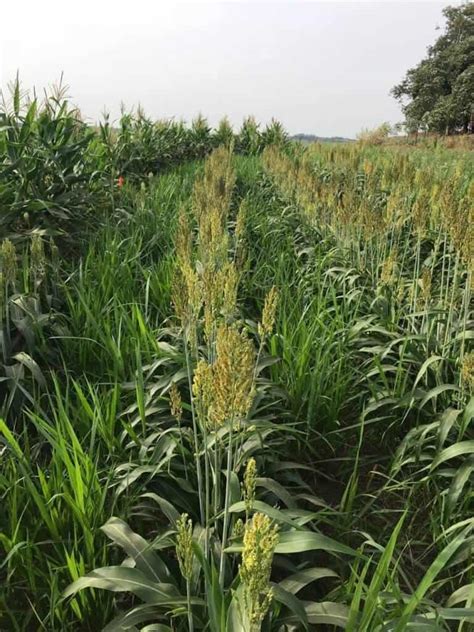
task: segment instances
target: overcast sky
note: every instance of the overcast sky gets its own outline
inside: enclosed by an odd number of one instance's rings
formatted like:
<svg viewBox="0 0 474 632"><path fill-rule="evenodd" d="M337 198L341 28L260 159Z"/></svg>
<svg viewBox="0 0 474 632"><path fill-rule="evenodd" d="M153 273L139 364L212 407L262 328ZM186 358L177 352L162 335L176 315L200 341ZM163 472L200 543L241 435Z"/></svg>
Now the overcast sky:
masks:
<svg viewBox="0 0 474 632"><path fill-rule="evenodd" d="M72 97L86 117L96 121L105 107L116 118L122 101L129 107L141 103L147 113L155 117L191 118L201 111L214 124L226 113L236 126L249 113L264 123L274 116L283 122L289 131L353 137L362 127L372 127L386 120L394 123L401 120L400 109L389 94L391 87L401 79L407 69L417 63L437 36L436 27L443 25L442 7L456 2L307 2L244 1L184 2L164 0L3 0L0 39L0 78L3 89L19 70L23 86L40 88L55 81L63 71Z"/></svg>

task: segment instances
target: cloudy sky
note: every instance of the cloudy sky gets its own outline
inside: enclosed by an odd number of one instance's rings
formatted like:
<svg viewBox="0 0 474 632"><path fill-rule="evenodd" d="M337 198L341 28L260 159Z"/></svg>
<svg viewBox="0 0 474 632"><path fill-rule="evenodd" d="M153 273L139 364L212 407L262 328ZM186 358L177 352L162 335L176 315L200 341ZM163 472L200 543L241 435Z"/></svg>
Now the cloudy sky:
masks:
<svg viewBox="0 0 474 632"><path fill-rule="evenodd" d="M401 79L407 69L417 63L437 36L436 26L443 26L442 8L451 2L386 2L242 1L186 2L163 0L19 0L2 5L2 27L0 35L0 81L4 89L18 71L24 87L42 88L56 81L63 71L72 98L88 118L96 120L105 107L115 118L123 101L128 108L139 103L154 117L190 118L202 111L214 125L224 113L238 126L245 114L253 114L264 123L274 116L283 122L289 131L353 137L362 127L372 127L386 120L395 123L401 119L400 109L389 95L390 88Z"/></svg>

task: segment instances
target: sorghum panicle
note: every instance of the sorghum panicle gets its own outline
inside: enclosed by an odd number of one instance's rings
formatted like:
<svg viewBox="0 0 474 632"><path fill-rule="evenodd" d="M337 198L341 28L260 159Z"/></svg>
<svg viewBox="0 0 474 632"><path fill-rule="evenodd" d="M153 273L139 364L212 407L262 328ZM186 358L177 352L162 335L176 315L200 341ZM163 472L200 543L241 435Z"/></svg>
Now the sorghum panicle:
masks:
<svg viewBox="0 0 474 632"><path fill-rule="evenodd" d="M8 238L2 241L1 251L2 269L4 280L6 285L16 283L17 267L16 250L14 245Z"/></svg>
<svg viewBox="0 0 474 632"><path fill-rule="evenodd" d="M278 527L273 525L271 519L264 514L256 513L250 522L246 522L243 540L242 562L239 569L240 578L244 586L244 601L245 613L250 625L250 632L258 632L272 601L273 594L269 583L274 553L278 542Z"/></svg>
<svg viewBox="0 0 474 632"><path fill-rule="evenodd" d="M178 388L175 382L173 382L170 389L170 408L172 416L179 422L181 421L183 409L182 408L182 401L180 393Z"/></svg>
<svg viewBox="0 0 474 632"><path fill-rule="evenodd" d="M278 301L278 290L274 285L266 295L262 315L262 320L258 327L260 336L267 336L272 333L275 322L276 312Z"/></svg>
<svg viewBox="0 0 474 632"><path fill-rule="evenodd" d="M246 469L244 474L243 493L247 518L250 514L252 512L255 499L257 473L256 462L252 456L247 462Z"/></svg>
<svg viewBox="0 0 474 632"><path fill-rule="evenodd" d="M252 343L244 332L239 332L235 326L222 325L217 329L216 342L217 359L214 366L214 395L210 413L210 417L216 425L221 425L226 421L245 417L249 411L253 400L253 378L255 363L255 350Z"/></svg>
<svg viewBox="0 0 474 632"><path fill-rule="evenodd" d="M188 518L188 514L183 513L177 521L176 525L177 533L176 552L180 569L182 575L187 581L191 580L193 568L194 554L192 546L193 540L193 529L192 520Z"/></svg>

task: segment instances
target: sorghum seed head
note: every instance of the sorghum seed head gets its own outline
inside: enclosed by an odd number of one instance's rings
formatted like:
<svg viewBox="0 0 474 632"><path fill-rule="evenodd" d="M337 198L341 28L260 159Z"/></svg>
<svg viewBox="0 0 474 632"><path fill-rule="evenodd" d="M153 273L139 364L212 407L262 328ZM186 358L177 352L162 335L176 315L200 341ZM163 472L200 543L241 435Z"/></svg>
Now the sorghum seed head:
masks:
<svg viewBox="0 0 474 632"><path fill-rule="evenodd" d="M194 555L192 546L193 540L193 529L192 520L188 518L188 514L183 513L177 521L176 525L177 533L176 552L182 576L189 582L192 576Z"/></svg>
<svg viewBox="0 0 474 632"><path fill-rule="evenodd" d="M193 380L192 391L197 404L196 408L201 421L207 426L209 430L217 430L219 426L210 420L209 415L209 410L212 404L213 396L213 384L214 380L213 375L213 367L204 360L200 360L195 368Z"/></svg>
<svg viewBox="0 0 474 632"><path fill-rule="evenodd" d="M461 368L461 377L462 381L466 386L470 390L474 390L474 350L464 356Z"/></svg>
<svg viewBox="0 0 474 632"><path fill-rule="evenodd" d="M217 357L214 367L214 392L213 401L209 412L210 418L216 425L221 425L226 421L245 417L249 411L253 400L253 377L255 365L255 351L253 345L244 332L239 332L235 326L222 325L217 329L216 340Z"/></svg>
<svg viewBox="0 0 474 632"><path fill-rule="evenodd" d="M431 294L432 274L430 269L424 266L421 277L419 281L423 298L426 303L429 299Z"/></svg>
<svg viewBox="0 0 474 632"><path fill-rule="evenodd" d="M178 388L175 382L173 382L170 389L170 405L171 413L176 420L180 423L182 416L182 401L180 393Z"/></svg>
<svg viewBox="0 0 474 632"><path fill-rule="evenodd" d="M253 509L255 498L256 482L257 474L256 461L252 456L247 462L246 469L244 474L243 493L247 517Z"/></svg>
<svg viewBox="0 0 474 632"><path fill-rule="evenodd" d="M238 539L242 538L244 533L245 529L244 523L240 517L235 523L232 532L232 538L237 539Z"/></svg>
<svg viewBox="0 0 474 632"><path fill-rule="evenodd" d="M186 327L189 321L189 307L188 286L181 270L177 268L173 277L171 293L171 300L174 308L175 314L183 327Z"/></svg>
<svg viewBox="0 0 474 632"><path fill-rule="evenodd" d="M278 291L274 285L266 295L262 315L262 320L259 326L259 334L262 336L270 335L273 329L275 322L276 311L278 302Z"/></svg>
<svg viewBox="0 0 474 632"><path fill-rule="evenodd" d="M388 286L392 286L395 281L395 277L397 261L397 257L398 253L396 248L393 248L389 255L385 260L382 265L382 269L380 279L382 285Z"/></svg>
<svg viewBox="0 0 474 632"><path fill-rule="evenodd" d="M4 239L1 248L2 270L6 286L11 283L14 284L16 280L17 270L16 250L14 244L8 239Z"/></svg>
<svg viewBox="0 0 474 632"><path fill-rule="evenodd" d="M31 271L36 280L38 280L44 276L45 270L46 260L45 256L44 251L43 241L40 235L36 234L32 235L31 248Z"/></svg>
<svg viewBox="0 0 474 632"><path fill-rule="evenodd" d="M268 610L273 596L269 583L274 553L278 542L278 527L273 525L269 517L260 513L256 513L250 522L246 522L243 540L242 562L239 568L240 577L244 587L244 598L245 612L250 624L250 630L255 631L260 630L261 624Z"/></svg>

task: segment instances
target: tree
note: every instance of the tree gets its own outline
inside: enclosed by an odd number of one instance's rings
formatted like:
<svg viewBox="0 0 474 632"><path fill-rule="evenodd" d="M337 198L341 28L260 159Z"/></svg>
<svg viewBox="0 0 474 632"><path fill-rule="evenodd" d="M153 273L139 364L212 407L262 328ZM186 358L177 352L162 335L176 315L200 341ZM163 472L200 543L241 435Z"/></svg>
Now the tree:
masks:
<svg viewBox="0 0 474 632"><path fill-rule="evenodd" d="M403 81L392 89L392 94L402 105L406 126L409 131L423 130L448 134L459 132L474 132L474 3L467 3L457 6L448 6L443 11L446 21L445 31L432 46L428 48L428 56L416 66L408 71Z"/></svg>

